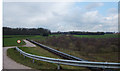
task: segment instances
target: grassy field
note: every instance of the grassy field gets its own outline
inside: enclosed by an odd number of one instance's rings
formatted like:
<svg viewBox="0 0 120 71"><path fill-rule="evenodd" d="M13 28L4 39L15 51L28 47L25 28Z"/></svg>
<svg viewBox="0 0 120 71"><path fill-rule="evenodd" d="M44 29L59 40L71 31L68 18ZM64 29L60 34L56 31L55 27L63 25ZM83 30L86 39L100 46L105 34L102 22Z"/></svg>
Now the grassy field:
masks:
<svg viewBox="0 0 120 71"><path fill-rule="evenodd" d="M42 41L44 41L50 37L59 37L64 35L50 35L47 37L42 36L38 35L3 35L3 45L4 47L9 46L17 46L26 44L22 41L19 45L17 42L17 40L20 40L28 38L31 39ZM118 38L118 35L116 34L106 34L104 35L74 35L72 36L83 38Z"/></svg>
<svg viewBox="0 0 120 71"><path fill-rule="evenodd" d="M87 53L83 51L79 52L81 51L70 50L70 49L59 48L51 46L50 47L58 50L71 55L84 59L90 61L103 62L120 62L118 55L119 53L120 55L120 52L113 52L99 53Z"/></svg>
<svg viewBox="0 0 120 71"><path fill-rule="evenodd" d="M64 36L54 37L47 37L43 40L33 38L33 39L31 37L31 39L36 41L40 43L44 44L53 48L61 51L72 55L75 56L82 58L86 60L93 61L95 61L102 62L100 61L107 62L105 61L110 62L120 62L118 55L120 52L118 50L118 39L117 35L116 35L112 34L114 35L110 35L108 36L112 38L105 37L108 35L104 35L104 39L103 37L99 38L80 38L72 36L66 36L62 35ZM117 37L112 37L115 36ZM101 34L100 36L102 36Z"/></svg>
<svg viewBox="0 0 120 71"><path fill-rule="evenodd" d="M118 34L107 34L103 35L74 35L72 36L83 38L118 38Z"/></svg>
<svg viewBox="0 0 120 71"><path fill-rule="evenodd" d="M13 38L3 38L3 47L10 46L18 46L26 44L22 41L22 39L20 38L15 38L17 37ZM17 40L21 40L21 42L19 45L17 42Z"/></svg>
<svg viewBox="0 0 120 71"><path fill-rule="evenodd" d="M70 36L60 35L51 35L47 37L39 36L40 35L33 36L29 36L25 35L27 36L20 35L16 36L18 35L10 35L12 36L7 35L9 36L4 36L3 41L4 39L4 46L17 46L25 44L23 41L21 44L18 44L17 45L16 40L21 39L21 40L27 38L34 40L41 43L49 46L53 48L69 54L82 58L86 60L94 61L115 62L120 62L118 57L118 55L120 52L116 52L110 51L112 52L106 52L110 49L104 48L106 49L102 48L104 52L98 53L91 53L84 51L79 51L75 49L74 50L75 46L74 44L73 46L73 42L70 42L72 40L68 37ZM9 49L8 52L8 56L17 62L33 68L38 69L55 69L57 68L57 64L48 63L40 61L35 61L35 63L32 63L32 59L26 58L24 60L24 57L18 53L15 49ZM75 39L71 39L75 42L74 43L79 45L76 46L84 46L83 44L81 45L80 44L85 42L87 41L82 42L78 43L80 42L75 43L77 41L79 41L79 37L81 40L81 38L85 38L86 40L90 39L91 42L90 41L89 45L85 45L88 46L89 46L90 51L90 52L94 49L92 45L91 47L90 44L93 45L94 45L99 42L100 44L98 45L107 44L118 44L112 40L109 41L112 43L101 43L102 42L101 39L104 38L102 39L107 38L113 38L117 39L119 38L118 35L114 34L108 34L110 35L106 34L108 35L75 35L71 36L77 38ZM56 58L62 58L49 52L39 47L35 48L31 48L21 47L19 48L26 52L37 55L49 57ZM79 67L69 66L65 65L61 65L62 68L65 69L85 69L87 68ZM100 40L95 41L95 44L91 43L94 41L94 39L100 39ZM62 36L66 36L63 38L58 38ZM112 45L112 47L116 47L116 45ZM64 47L57 47L57 46L61 46L61 45ZM69 47L68 46L66 46L69 42ZM48 44L47 44L48 42L52 42ZM63 48L66 47L67 47L69 48ZM52 44L52 45L49 44L53 43ZM62 44L64 43L65 45ZM53 45L54 45L56 46L52 46ZM105 41L104 39L103 41ZM108 45L107 47L109 47ZM87 38L89 39L86 39Z"/></svg>
<svg viewBox="0 0 120 71"><path fill-rule="evenodd" d="M25 45L25 44L22 40L28 38L32 38L30 39L34 38L38 39L38 38L42 40L42 38L45 39L41 36L37 36L27 35L3 35L3 47L10 46L16 46ZM21 42L19 45L17 42L17 40L21 40Z"/></svg>
<svg viewBox="0 0 120 71"><path fill-rule="evenodd" d="M15 50L17 49L12 48L10 50L9 48L7 52L9 52L7 54L9 57L17 62L30 67L36 69L57 69L57 64L49 63L41 61L39 61L35 60L35 63L32 63L32 59L26 57L25 59L24 56L19 54L20 53ZM43 55L47 57L48 57L61 58L57 56L39 47L35 48L30 48L32 47L28 48L30 47L26 48L28 47L21 47L19 48L26 52L37 55L41 55L42 56ZM86 68L82 67L78 67L65 65L61 65L61 68L64 69L77 69L90 71Z"/></svg>
<svg viewBox="0 0 120 71"><path fill-rule="evenodd" d="M117 34L105 34L103 35L74 35L72 36L83 38L118 38L120 36ZM55 34L53 35L48 35L51 36L56 36L54 37L64 36L61 34Z"/></svg>

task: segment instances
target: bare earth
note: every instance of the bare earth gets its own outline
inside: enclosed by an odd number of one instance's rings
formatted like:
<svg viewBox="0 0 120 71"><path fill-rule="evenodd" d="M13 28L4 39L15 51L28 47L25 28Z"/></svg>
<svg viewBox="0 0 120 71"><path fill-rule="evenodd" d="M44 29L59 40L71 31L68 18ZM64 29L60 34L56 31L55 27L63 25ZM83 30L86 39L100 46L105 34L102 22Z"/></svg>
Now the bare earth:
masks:
<svg viewBox="0 0 120 71"><path fill-rule="evenodd" d="M15 46L12 47L12 46L8 47L3 47L3 69L31 69L31 68L18 63L17 63L7 56L7 49L11 48L15 48ZM35 47L37 46L33 44L26 40L22 40L27 44L22 46L26 47Z"/></svg>

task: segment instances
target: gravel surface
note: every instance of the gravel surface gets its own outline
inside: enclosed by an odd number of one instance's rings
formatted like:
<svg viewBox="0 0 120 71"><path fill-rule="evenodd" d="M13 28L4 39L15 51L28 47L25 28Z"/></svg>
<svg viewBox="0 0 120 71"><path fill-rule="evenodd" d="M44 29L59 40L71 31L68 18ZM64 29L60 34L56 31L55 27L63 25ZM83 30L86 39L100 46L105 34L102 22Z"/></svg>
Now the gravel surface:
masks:
<svg viewBox="0 0 120 71"><path fill-rule="evenodd" d="M27 44L25 45L22 46L24 47L36 47L36 45L26 40L22 40Z"/></svg>

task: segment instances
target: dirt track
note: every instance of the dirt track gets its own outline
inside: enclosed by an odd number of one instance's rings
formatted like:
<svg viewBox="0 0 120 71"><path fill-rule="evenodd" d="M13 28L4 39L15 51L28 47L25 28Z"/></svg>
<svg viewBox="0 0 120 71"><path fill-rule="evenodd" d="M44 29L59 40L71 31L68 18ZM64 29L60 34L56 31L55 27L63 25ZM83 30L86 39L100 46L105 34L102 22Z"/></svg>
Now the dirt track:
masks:
<svg viewBox="0 0 120 71"><path fill-rule="evenodd" d="M31 69L31 68L18 63L17 63L13 60L7 56L7 49L11 48L15 48L15 46L12 47L12 46L8 47L3 47L3 69ZM27 44L22 46L26 47L35 47L37 46L33 44L26 40L22 40Z"/></svg>

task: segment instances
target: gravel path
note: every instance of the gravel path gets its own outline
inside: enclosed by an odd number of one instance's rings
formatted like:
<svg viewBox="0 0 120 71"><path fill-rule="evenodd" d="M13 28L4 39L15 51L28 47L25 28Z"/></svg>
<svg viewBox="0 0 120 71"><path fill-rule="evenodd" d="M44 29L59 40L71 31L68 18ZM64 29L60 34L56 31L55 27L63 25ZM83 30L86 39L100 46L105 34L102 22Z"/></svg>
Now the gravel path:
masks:
<svg viewBox="0 0 120 71"><path fill-rule="evenodd" d="M26 40L22 40L27 44L25 45L22 46L24 47L36 47L36 45Z"/></svg>
<svg viewBox="0 0 120 71"><path fill-rule="evenodd" d="M7 49L11 48L15 48L15 46L11 47L13 46L9 47L3 47L3 69L31 69L31 68L18 63L17 63L13 60L7 56ZM37 46L33 44L26 40L22 40L27 44L22 46L31 47L35 47Z"/></svg>

